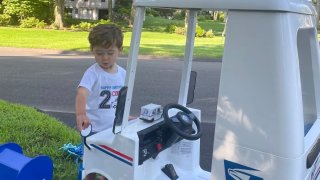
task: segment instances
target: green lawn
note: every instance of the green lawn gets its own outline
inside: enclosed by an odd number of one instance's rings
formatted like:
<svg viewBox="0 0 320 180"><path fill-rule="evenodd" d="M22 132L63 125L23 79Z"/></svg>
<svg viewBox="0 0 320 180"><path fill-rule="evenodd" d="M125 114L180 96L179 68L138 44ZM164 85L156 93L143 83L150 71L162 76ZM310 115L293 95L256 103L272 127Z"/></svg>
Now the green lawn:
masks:
<svg viewBox="0 0 320 180"><path fill-rule="evenodd" d="M37 48L64 50L89 51L89 44L87 40L88 32L79 32L64 30L33 29L17 28L7 27L0 27L0 46L5 47ZM172 23L180 23L183 27L183 20L173 22L159 18L147 18L142 35L140 46L140 54L145 55L150 55L172 57L183 57L186 39L184 35L170 34L163 31L166 25ZM216 36L213 38L196 38L195 43L194 57L199 58L218 58L222 56L224 40L224 38L220 36ZM206 30L213 29L210 27L216 27L217 31L216 32L221 34L221 27L223 30L223 24L209 21L199 23ZM131 32L124 32L124 54L128 54L131 37ZM154 31L156 28L157 32Z"/></svg>
<svg viewBox="0 0 320 180"><path fill-rule="evenodd" d="M88 50L89 44L87 41L88 32L77 32L58 30L35 29L17 28L0 27L0 46L12 47L33 48L57 49L62 50L75 50L86 51Z"/></svg>
<svg viewBox="0 0 320 180"><path fill-rule="evenodd" d="M144 23L144 29L145 29L149 31L162 32L164 31L166 26L169 25L173 24L177 26L182 27L184 26L184 21L182 20L170 20L162 18L156 17L151 17L147 16ZM206 30L207 31L211 29L215 32L215 35L220 36L221 36L222 33L224 28L224 23L210 20L206 20L198 22L199 26Z"/></svg>
<svg viewBox="0 0 320 180"><path fill-rule="evenodd" d="M142 35L140 47L140 54L148 55L152 54L157 56L176 57L183 57L184 53L186 38L185 36L173 34L154 32L143 32ZM222 57L223 50L224 38L220 37L213 38L196 38L195 43L194 56L198 58L215 58ZM131 36L131 33L125 33L124 53L128 53L128 48L130 43L126 40L130 40Z"/></svg>
<svg viewBox="0 0 320 180"><path fill-rule="evenodd" d="M61 122L45 114L39 112L34 108L6 102L7 101L0 100L0 144L11 142L15 142L21 146L25 155L29 157L34 157L41 154L49 156L53 160L54 169L53 171L54 175L53 179L76 179L77 175L77 168L74 157L68 156L68 154L60 149L64 144L68 143L77 144L81 142L79 133L74 129L68 127Z"/></svg>

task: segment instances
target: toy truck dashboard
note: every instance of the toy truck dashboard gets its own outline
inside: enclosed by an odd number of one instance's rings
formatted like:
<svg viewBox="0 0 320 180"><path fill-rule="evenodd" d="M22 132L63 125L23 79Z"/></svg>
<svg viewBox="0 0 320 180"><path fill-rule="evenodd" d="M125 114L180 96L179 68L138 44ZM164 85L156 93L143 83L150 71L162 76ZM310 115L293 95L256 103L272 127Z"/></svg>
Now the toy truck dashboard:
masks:
<svg viewBox="0 0 320 180"><path fill-rule="evenodd" d="M173 144L181 140L182 138L176 135L167 125L164 121L160 122L138 132L137 132L139 139L139 159L138 164L140 165L145 161L152 157L153 158L154 158L162 151L166 149L172 145Z"/></svg>

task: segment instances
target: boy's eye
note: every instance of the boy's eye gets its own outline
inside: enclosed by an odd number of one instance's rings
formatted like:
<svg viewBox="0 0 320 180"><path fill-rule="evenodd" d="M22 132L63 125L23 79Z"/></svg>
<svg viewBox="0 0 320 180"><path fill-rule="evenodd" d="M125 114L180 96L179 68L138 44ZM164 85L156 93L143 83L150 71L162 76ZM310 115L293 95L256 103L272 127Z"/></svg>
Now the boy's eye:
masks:
<svg viewBox="0 0 320 180"><path fill-rule="evenodd" d="M103 55L105 53L102 51L94 51L94 54L99 55Z"/></svg>
<svg viewBox="0 0 320 180"><path fill-rule="evenodd" d="M95 51L95 54L98 56L105 56L107 54L109 56L110 56L114 55L114 51Z"/></svg>

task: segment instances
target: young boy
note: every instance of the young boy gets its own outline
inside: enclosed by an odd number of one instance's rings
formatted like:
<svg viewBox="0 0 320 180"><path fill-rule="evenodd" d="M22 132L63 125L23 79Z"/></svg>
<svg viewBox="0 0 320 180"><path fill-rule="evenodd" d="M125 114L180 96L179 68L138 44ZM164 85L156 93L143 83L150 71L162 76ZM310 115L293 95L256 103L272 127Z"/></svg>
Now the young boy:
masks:
<svg viewBox="0 0 320 180"><path fill-rule="evenodd" d="M92 29L88 36L91 50L94 55L96 63L94 64L86 70L81 80L77 90L75 106L77 129L80 131L86 128L91 124L92 126L92 132L96 133L106 129L112 127L113 121L115 117L116 104L119 91L124 84L126 71L121 67L116 64L117 59L123 48L123 35L120 29L113 25L98 25ZM95 178L95 174L89 174L86 179Z"/></svg>

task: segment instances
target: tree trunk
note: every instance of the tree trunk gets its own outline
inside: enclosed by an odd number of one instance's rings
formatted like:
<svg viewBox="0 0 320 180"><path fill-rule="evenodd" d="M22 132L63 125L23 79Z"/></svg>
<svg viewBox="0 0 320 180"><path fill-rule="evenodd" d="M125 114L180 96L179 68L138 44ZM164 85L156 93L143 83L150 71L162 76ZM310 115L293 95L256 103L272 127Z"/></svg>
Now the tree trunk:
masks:
<svg viewBox="0 0 320 180"><path fill-rule="evenodd" d="M225 36L226 34L227 25L228 17L228 13L226 10L224 13L224 23L225 21L224 29L222 33L222 36Z"/></svg>
<svg viewBox="0 0 320 180"><path fill-rule="evenodd" d="M132 27L133 26L133 22L135 14L135 9L133 5L133 4L132 2L131 8L130 17L129 18L129 22L128 20L129 27Z"/></svg>
<svg viewBox="0 0 320 180"><path fill-rule="evenodd" d="M55 0L55 7L54 11L55 19L54 25L60 29L63 29L64 27L63 19L64 15L64 0Z"/></svg>
<svg viewBox="0 0 320 180"><path fill-rule="evenodd" d="M316 6L317 16L316 21L318 29L319 29L319 19L320 15L319 17L320 9L320 0L317 0L316 4L315 8Z"/></svg>
<svg viewBox="0 0 320 180"><path fill-rule="evenodd" d="M220 11L214 11L213 14L213 20L216 21L218 20L219 12Z"/></svg>
<svg viewBox="0 0 320 180"><path fill-rule="evenodd" d="M112 4L113 0L108 0L108 17L111 22L112 20L112 10L113 12Z"/></svg>
<svg viewBox="0 0 320 180"><path fill-rule="evenodd" d="M186 31L187 30L188 24L188 20L189 10L185 10L185 21L184 19L185 26Z"/></svg>

